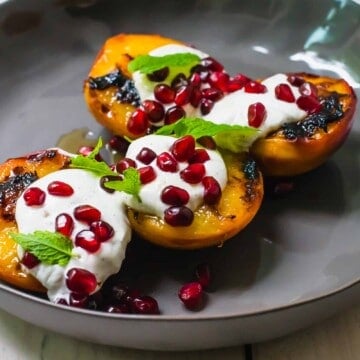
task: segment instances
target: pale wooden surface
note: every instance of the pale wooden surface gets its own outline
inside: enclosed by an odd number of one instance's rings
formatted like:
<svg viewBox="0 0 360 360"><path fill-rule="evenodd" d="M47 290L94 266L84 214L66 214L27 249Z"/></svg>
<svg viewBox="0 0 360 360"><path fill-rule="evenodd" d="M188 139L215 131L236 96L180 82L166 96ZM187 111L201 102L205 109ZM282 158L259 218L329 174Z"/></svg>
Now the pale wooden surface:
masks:
<svg viewBox="0 0 360 360"><path fill-rule="evenodd" d="M192 360L245 360L243 346L215 350L187 352L181 353L141 351L91 344L48 332L0 311L0 360L108 360L112 359L123 360L161 360L172 359L177 360L181 359ZM253 360L360 360L360 305L340 314L324 322L282 338L264 343L253 345Z"/></svg>

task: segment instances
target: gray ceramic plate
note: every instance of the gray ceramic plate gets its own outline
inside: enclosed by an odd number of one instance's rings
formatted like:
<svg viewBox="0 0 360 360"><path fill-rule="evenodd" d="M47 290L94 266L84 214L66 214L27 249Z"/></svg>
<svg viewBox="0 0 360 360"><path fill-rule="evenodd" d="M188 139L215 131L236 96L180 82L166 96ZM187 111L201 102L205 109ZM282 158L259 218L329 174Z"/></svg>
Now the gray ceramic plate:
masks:
<svg viewBox="0 0 360 360"><path fill-rule="evenodd" d="M263 340L282 335L330 315L360 299L360 244L359 240L360 198L360 126L357 122L346 143L331 160L317 170L297 179L295 192L282 199L267 199L253 223L239 236L221 248L186 253L166 251L150 247L146 249L151 260L139 265L138 286L158 299L162 312L160 316L121 316L64 308L16 290L5 284L0 284L0 307L25 320L52 330L95 342L148 349L195 349L216 347ZM360 43L360 6L353 1L323 1L314 5L314 1L214 1L125 1L103 1L91 6L84 1L76 1L82 6L66 7L71 1L13 1L0 4L0 138L1 160L37 149L54 146L61 135L86 127L97 135L102 131L88 113L82 98L82 83L97 51L106 37L119 32L154 32L190 42L221 60L231 72L240 71L255 77L262 77L276 72L307 71L344 77L358 90L360 85L360 66L358 54ZM211 262L216 276L214 290L208 294L206 307L200 312L185 311L176 297L179 286L189 279L193 265L203 261Z"/></svg>

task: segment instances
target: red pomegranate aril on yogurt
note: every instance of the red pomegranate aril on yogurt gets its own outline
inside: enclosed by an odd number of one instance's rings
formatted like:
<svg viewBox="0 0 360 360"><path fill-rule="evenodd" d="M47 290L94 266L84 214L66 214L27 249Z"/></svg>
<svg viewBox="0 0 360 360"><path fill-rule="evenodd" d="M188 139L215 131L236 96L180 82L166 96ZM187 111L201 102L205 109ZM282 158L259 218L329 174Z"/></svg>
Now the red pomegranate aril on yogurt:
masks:
<svg viewBox="0 0 360 360"><path fill-rule="evenodd" d="M76 234L75 241L75 245L80 247L84 249L90 253L94 253L98 251L101 245L101 244L95 233L93 231L85 229Z"/></svg>
<svg viewBox="0 0 360 360"><path fill-rule="evenodd" d="M191 310L194 310L200 307L203 303L203 290L202 285L198 282L192 282L186 284L181 287L178 293L178 296L185 306L187 308Z"/></svg>
<svg viewBox="0 0 360 360"><path fill-rule="evenodd" d="M40 264L40 260L34 255L31 253L27 251L25 251L21 261L22 264L29 269L31 269Z"/></svg>
<svg viewBox="0 0 360 360"><path fill-rule="evenodd" d="M152 166L146 166L138 169L141 183L144 184L150 183L152 181L156 178L156 174Z"/></svg>
<svg viewBox="0 0 360 360"><path fill-rule="evenodd" d="M85 269L79 268L71 268L66 274L66 284L69 290L76 293L86 295L93 293L96 289L97 285L97 281L95 275L91 272Z"/></svg>
<svg viewBox="0 0 360 360"><path fill-rule="evenodd" d="M55 222L55 231L60 233L68 237L71 235L74 227L74 222L72 218L69 214L65 213L61 213L56 217Z"/></svg>
<svg viewBox="0 0 360 360"><path fill-rule="evenodd" d="M186 182L191 184L195 184L200 183L205 175L206 169L205 171L205 166L201 163L192 163L194 164L190 164L184 169L180 172L180 177Z"/></svg>
<svg viewBox="0 0 360 360"><path fill-rule="evenodd" d="M148 116L150 122L156 123L162 120L165 114L165 111L163 105L156 101L152 100L146 100L142 102L142 107Z"/></svg>
<svg viewBox="0 0 360 360"><path fill-rule="evenodd" d="M208 204L209 205L213 205L217 203L220 200L222 192L220 185L216 179L211 176L207 176L202 179L202 183L204 188L204 193L203 197L204 199L204 203Z"/></svg>
<svg viewBox="0 0 360 360"><path fill-rule="evenodd" d="M280 84L275 87L275 95L277 99L287 102L291 103L295 102L295 97L289 85L285 84Z"/></svg>
<svg viewBox="0 0 360 360"><path fill-rule="evenodd" d="M168 205L177 206L183 205L187 204L190 198L189 194L186 190L176 186L171 185L164 188L161 193L161 201Z"/></svg>
<svg viewBox="0 0 360 360"><path fill-rule="evenodd" d="M136 163L133 159L129 158L122 158L116 165L116 171L121 174L127 169L131 167L134 168L136 168Z"/></svg>
<svg viewBox="0 0 360 360"><path fill-rule="evenodd" d="M308 96L318 97L317 96L317 90L316 86L310 83L305 82L299 87L299 91L301 95Z"/></svg>
<svg viewBox="0 0 360 360"><path fill-rule="evenodd" d="M293 74L289 74L291 75L288 75L287 80L290 84L296 87L300 87L305 81L304 79L300 77Z"/></svg>
<svg viewBox="0 0 360 360"><path fill-rule="evenodd" d="M240 73L237 73L231 80L235 83L236 83L242 87L244 87L247 83L251 81L251 79L245 75Z"/></svg>
<svg viewBox="0 0 360 360"><path fill-rule="evenodd" d="M202 98L202 90L201 92L200 88L193 88L193 90L190 97L190 104L194 107L198 107Z"/></svg>
<svg viewBox="0 0 360 360"><path fill-rule="evenodd" d="M149 118L145 111L141 109L136 109L130 116L127 123L127 127L130 132L136 135L141 135L145 133L149 126Z"/></svg>
<svg viewBox="0 0 360 360"><path fill-rule="evenodd" d="M296 100L296 104L297 104L299 108L305 111L309 114L311 114L319 111L322 109L322 105L321 104L316 97L310 96L306 96L302 95Z"/></svg>
<svg viewBox="0 0 360 360"><path fill-rule="evenodd" d="M188 80L185 75L186 74L180 73L178 74L177 74L171 82L171 88L175 90L179 89L180 87L188 85Z"/></svg>
<svg viewBox="0 0 360 360"><path fill-rule="evenodd" d="M156 162L158 167L163 171L168 172L176 172L178 168L178 164L175 158L171 154L167 152L163 152L157 156Z"/></svg>
<svg viewBox="0 0 360 360"><path fill-rule="evenodd" d="M191 209L185 206L172 206L170 207L164 211L164 218L165 222L172 226L176 227L179 226L189 226L193 222L194 216L194 215Z"/></svg>
<svg viewBox="0 0 360 360"><path fill-rule="evenodd" d="M175 91L169 86L165 84L157 84L154 89L154 95L156 99L157 100L163 104L168 104L173 102L175 98Z"/></svg>
<svg viewBox="0 0 360 360"><path fill-rule="evenodd" d="M165 118L164 121L165 125L171 124L177 121L182 118L186 115L185 111L182 107L178 106L173 106L169 108L168 108L165 114Z"/></svg>
<svg viewBox="0 0 360 360"><path fill-rule="evenodd" d="M101 218L101 212L93 206L85 204L87 205L83 205L77 206L74 210L74 218L78 220L90 224L95 221L99 221Z"/></svg>
<svg viewBox="0 0 360 360"><path fill-rule="evenodd" d="M180 138L174 142L170 149L171 152L174 157L177 161L185 161L192 157L194 155L195 149L195 141L194 137L190 135L187 135Z"/></svg>
<svg viewBox="0 0 360 360"><path fill-rule="evenodd" d="M112 238L114 234L114 230L112 226L108 223L102 220L94 222L90 224L90 229L95 235L97 240L101 242L104 242Z"/></svg>
<svg viewBox="0 0 360 360"><path fill-rule="evenodd" d="M190 158L188 161L190 164L195 163L203 163L211 159L208 153L205 149L199 148L200 149L196 149L194 153Z"/></svg>
<svg viewBox="0 0 360 360"><path fill-rule="evenodd" d="M64 182L60 181L54 181L49 184L48 185L47 189L49 193L50 194L56 196L61 196L66 197L71 196L74 192L73 188L68 184Z"/></svg>
<svg viewBox="0 0 360 360"><path fill-rule="evenodd" d="M200 101L200 110L202 115L206 115L209 114L212 109L214 105L214 103L213 101L208 99L202 98Z"/></svg>
<svg viewBox="0 0 360 360"><path fill-rule="evenodd" d="M204 82L208 80L209 74L209 70L204 66L200 64L196 64L191 70L191 73L195 73L199 74L200 77L202 82Z"/></svg>
<svg viewBox="0 0 360 360"><path fill-rule="evenodd" d="M190 76L189 81L189 83L194 87L200 87L202 81L200 75L198 73L194 73Z"/></svg>
<svg viewBox="0 0 360 360"><path fill-rule="evenodd" d="M202 90L202 97L213 101L217 101L221 99L224 95L222 91L218 89L214 88L206 88Z"/></svg>
<svg viewBox="0 0 360 360"><path fill-rule="evenodd" d="M155 315L160 313L157 301L152 297L150 296L141 296L133 299L131 303L131 308L133 313L138 314L151 315Z"/></svg>
<svg viewBox="0 0 360 360"><path fill-rule="evenodd" d="M249 126L251 126L257 128L261 126L264 121L266 117L266 111L265 107L262 103L258 102L257 103L251 104L248 109L248 122Z"/></svg>
<svg viewBox="0 0 360 360"><path fill-rule="evenodd" d="M31 187L27 189L26 189L23 195L24 200L27 206L38 206L42 205L45 201L46 195L44 191L37 187Z"/></svg>
<svg viewBox="0 0 360 360"><path fill-rule="evenodd" d="M192 87L188 85L184 86L181 86L181 87L177 89L174 100L175 104L179 106L183 106L189 103L190 102L190 98L192 91Z"/></svg>
<svg viewBox="0 0 360 360"><path fill-rule="evenodd" d="M207 68L212 71L216 71L219 72L223 71L224 67L223 65L213 58L211 57L207 57L201 60L201 65L205 66Z"/></svg>
<svg viewBox="0 0 360 360"><path fill-rule="evenodd" d="M208 79L209 84L210 84L214 87L224 92L226 92L230 77L227 73L216 71L211 73Z"/></svg>
<svg viewBox="0 0 360 360"><path fill-rule="evenodd" d="M198 264L195 269L195 275L197 280L201 285L204 289L208 288L211 282L212 276L212 274L210 266L208 263L200 263L202 264Z"/></svg>
<svg viewBox="0 0 360 360"><path fill-rule="evenodd" d="M257 93L255 94L265 93L267 90L266 86L256 81L249 81L249 82L245 84L244 88L245 92L250 93Z"/></svg>
<svg viewBox="0 0 360 360"><path fill-rule="evenodd" d="M142 148L136 157L136 159L146 165L150 164L156 157L156 153L151 149L147 147L143 147L145 148Z"/></svg>

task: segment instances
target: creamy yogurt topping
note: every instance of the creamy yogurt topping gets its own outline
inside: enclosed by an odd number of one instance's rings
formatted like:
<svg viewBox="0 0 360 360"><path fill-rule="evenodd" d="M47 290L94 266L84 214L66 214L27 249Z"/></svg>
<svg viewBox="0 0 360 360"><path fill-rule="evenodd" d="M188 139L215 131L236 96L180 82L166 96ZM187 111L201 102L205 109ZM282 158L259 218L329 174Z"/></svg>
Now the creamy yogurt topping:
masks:
<svg viewBox="0 0 360 360"><path fill-rule="evenodd" d="M101 220L105 221L113 227L114 235L109 240L102 242L99 250L92 254L80 246L74 246L72 252L73 256L66 266L52 265L41 263L31 269L26 269L48 289L48 296L51 301L55 302L62 298L69 302L70 291L66 285L66 273L73 268L79 268L87 270L94 274L98 283L96 291L101 287L103 283L110 275L118 272L124 259L126 247L131 237L131 230L128 224L123 205L124 194L119 192L111 193L106 192L99 186L99 178L86 171L78 169L64 169L52 173L35 181L30 187L37 187L43 190L46 194L45 202L39 206L27 206L22 195L18 198L16 209L16 221L20 233L28 234L40 229L55 232L55 217L61 213L66 213L72 216L75 225L70 238L74 241L75 236L79 231L90 228L88 224L77 220L72 215L75 208L80 205L90 205L101 211ZM47 186L54 181L63 181L74 189L73 195L64 197L50 195L47 191ZM19 258L23 257L23 249L19 245Z"/></svg>
<svg viewBox="0 0 360 360"><path fill-rule="evenodd" d="M190 201L185 205L193 211L197 209L203 202L203 187L201 183L195 184L190 184L184 181L180 176L180 171L188 166L188 162L178 162L178 172L163 172L156 164L156 158L151 163L146 166L152 166L156 174L156 178L149 183L142 185L139 195L141 199L140 203L136 198L128 196L126 198L127 205L139 211L156 215L162 218L164 217L164 212L169 206L161 201L161 193L164 188L171 185L179 187L186 190L190 196ZM170 136L150 135L134 140L130 145L125 157L133 159L136 163L138 169L146 165L135 159L140 151L145 147L152 149L158 155L164 152L168 152L176 138ZM225 188L227 181L227 172L225 164L219 152L215 150L206 149L210 159L204 163L206 172L206 176L211 176L215 178L220 185L221 189ZM195 148L201 148L199 144Z"/></svg>
<svg viewBox="0 0 360 360"><path fill-rule="evenodd" d="M258 130L257 136L253 138L253 142L259 137L263 137L277 129L283 124L287 122L295 122L304 118L308 114L299 108L295 102L291 103L277 99L275 95L275 87L280 84L287 84L291 89L294 95L295 100L301 95L298 88L289 83L285 74L277 74L262 81L261 83L267 87L267 91L261 94L247 93L242 89L233 92L225 95L222 99L216 102L209 114L205 115L201 114L199 107L196 108L188 104L183 107L188 117L200 117L219 124L224 123L234 125L239 125L248 126L248 109L250 105L260 101L265 106L266 112L266 118ZM149 81L145 75L138 71L133 74L133 80L143 102L145 99L154 100L153 90L156 83ZM205 53L187 46L171 44L156 48L148 54L155 56L163 56L168 54L185 53L187 52L197 54L202 59L209 56ZM164 105L165 109L174 106L174 103ZM164 124L159 122L154 126L160 126ZM208 85L203 86L202 88L208 87Z"/></svg>

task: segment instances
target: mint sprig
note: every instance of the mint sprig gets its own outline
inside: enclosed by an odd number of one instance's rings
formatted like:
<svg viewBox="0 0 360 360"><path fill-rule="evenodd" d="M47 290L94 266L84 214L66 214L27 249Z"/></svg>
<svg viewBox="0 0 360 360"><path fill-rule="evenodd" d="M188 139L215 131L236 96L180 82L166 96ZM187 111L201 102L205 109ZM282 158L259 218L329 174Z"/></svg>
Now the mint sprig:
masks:
<svg viewBox="0 0 360 360"><path fill-rule="evenodd" d="M29 252L38 258L43 264L53 265L57 264L61 266L65 266L69 262L73 255L72 256L73 243L69 238L59 233L47 231L36 231L31 234L11 233L9 234L12 239L21 246L24 250Z"/></svg>
<svg viewBox="0 0 360 360"><path fill-rule="evenodd" d="M170 54L162 56L141 55L129 62L128 66L128 70L131 72L139 71L144 74L150 74L165 67L174 68L187 68L189 69L194 66L200 62L200 58L198 55L190 53L179 53L175 54Z"/></svg>
<svg viewBox="0 0 360 360"><path fill-rule="evenodd" d="M106 188L124 192L128 194L133 195L141 202L139 195L141 184L139 172L134 168L130 167L123 172L123 178L120 180L113 180L105 182L104 185Z"/></svg>
<svg viewBox="0 0 360 360"><path fill-rule="evenodd" d="M166 125L157 130L155 134L162 135L174 135L177 137L181 137L185 135L191 135L196 139L206 136L212 136L219 147L236 153L241 152L247 149L251 143L256 137L258 130L252 127L247 126L223 124L216 124L208 120L200 118L192 118L183 118L172 124Z"/></svg>

